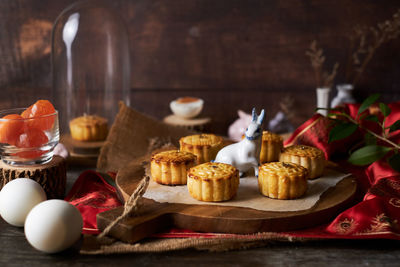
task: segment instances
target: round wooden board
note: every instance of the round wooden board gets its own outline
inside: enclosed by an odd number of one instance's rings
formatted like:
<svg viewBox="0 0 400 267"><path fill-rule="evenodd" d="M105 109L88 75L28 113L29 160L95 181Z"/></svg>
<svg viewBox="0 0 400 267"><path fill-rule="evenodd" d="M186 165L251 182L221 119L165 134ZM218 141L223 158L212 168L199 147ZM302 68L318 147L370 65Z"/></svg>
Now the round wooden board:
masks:
<svg viewBox="0 0 400 267"><path fill-rule="evenodd" d="M61 136L61 138L60 142L64 144L72 156L77 157L96 157L99 155L101 147L104 145L105 141L86 142L74 140L69 134L66 134Z"/></svg>
<svg viewBox="0 0 400 267"><path fill-rule="evenodd" d="M175 227L203 232L211 232L245 234L273 231L288 231L315 226L326 222L348 207L352 203L357 188L357 184L353 177L347 177L323 194L320 200L312 209L292 212L269 212L246 208L222 206L198 205L190 205L171 203L158 203L152 200L144 199L144 204L138 215L125 220L118 224L110 234L126 242L133 242L169 227ZM136 187L138 183L145 174L141 162L145 159L138 159L119 172L116 180L117 190L122 201L127 200ZM122 207L98 215L98 229L103 229L114 219L122 213Z"/></svg>
<svg viewBox="0 0 400 267"><path fill-rule="evenodd" d="M200 118L196 118L188 119L182 118L176 115L173 114L168 116L163 119L163 122L168 124L171 125L185 128L189 130L192 130L201 132L205 130L205 126L211 122L211 119L207 117Z"/></svg>

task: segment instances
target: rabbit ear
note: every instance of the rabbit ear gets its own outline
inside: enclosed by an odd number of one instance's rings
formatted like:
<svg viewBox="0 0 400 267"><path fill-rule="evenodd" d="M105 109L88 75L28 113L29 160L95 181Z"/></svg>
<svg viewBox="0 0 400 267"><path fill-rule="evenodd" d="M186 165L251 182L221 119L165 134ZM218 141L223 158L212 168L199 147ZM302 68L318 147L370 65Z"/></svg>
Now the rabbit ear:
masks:
<svg viewBox="0 0 400 267"><path fill-rule="evenodd" d="M262 110L259 116L258 115L257 123L261 125L263 122L265 114L264 109L262 109Z"/></svg>
<svg viewBox="0 0 400 267"><path fill-rule="evenodd" d="M246 117L247 116L249 115L242 110L238 110L238 114L239 118L243 118L242 119Z"/></svg>
<svg viewBox="0 0 400 267"><path fill-rule="evenodd" d="M252 111L252 120L254 123L257 119L257 116L255 108L253 108Z"/></svg>

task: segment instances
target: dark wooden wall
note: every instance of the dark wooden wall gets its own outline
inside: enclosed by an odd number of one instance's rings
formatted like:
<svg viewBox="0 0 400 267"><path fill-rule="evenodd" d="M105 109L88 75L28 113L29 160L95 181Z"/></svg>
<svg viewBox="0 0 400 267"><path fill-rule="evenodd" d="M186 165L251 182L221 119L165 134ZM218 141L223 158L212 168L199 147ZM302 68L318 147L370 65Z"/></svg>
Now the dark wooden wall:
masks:
<svg viewBox="0 0 400 267"><path fill-rule="evenodd" d="M336 61L345 64L349 35L354 25L372 25L390 18L400 7L399 0L376 1L372 0L311 0L307 1L289 0L249 0L245 1L233 0L111 0L107 3L122 15L129 29L132 72L131 79L131 105L139 110L161 118L169 113L168 101L180 96L191 95L205 99L204 115L213 116L212 130L224 134L228 125L236 118L236 110L240 108L249 111L253 106L266 108L269 119L275 114L283 97L289 95L295 98L296 125L300 123L311 115L315 107L315 85L313 72L305 52L312 40L317 39L324 48L329 67ZM54 98L51 88L50 43L51 27L58 14L73 1L61 0L1 0L0 8L0 107L24 106L39 98ZM361 98L372 92L381 92L387 101L400 100L400 38L382 46L373 59L357 88L356 95ZM344 69L340 68L335 83L344 82Z"/></svg>

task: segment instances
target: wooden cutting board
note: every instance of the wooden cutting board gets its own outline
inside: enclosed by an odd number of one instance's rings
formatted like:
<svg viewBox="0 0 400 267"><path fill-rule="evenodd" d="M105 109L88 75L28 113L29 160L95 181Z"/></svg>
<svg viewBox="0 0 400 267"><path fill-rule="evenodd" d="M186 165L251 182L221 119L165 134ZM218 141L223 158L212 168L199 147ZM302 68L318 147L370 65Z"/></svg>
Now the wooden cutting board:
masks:
<svg viewBox="0 0 400 267"><path fill-rule="evenodd" d="M312 209L292 212L268 212L246 208L222 206L198 205L191 205L172 203L159 203L149 199L143 199L143 206L137 216L126 219L116 225L109 234L125 242L132 243L166 229L173 227L203 232L246 234L273 231L287 231L316 226L329 221L340 212L349 207L353 200L356 192L357 184L353 177L347 177L323 194L320 200ZM143 158L134 161L120 172L116 178L117 190L121 200L124 201L128 199L145 173L142 164ZM97 214L98 229L102 230L123 212L123 207Z"/></svg>

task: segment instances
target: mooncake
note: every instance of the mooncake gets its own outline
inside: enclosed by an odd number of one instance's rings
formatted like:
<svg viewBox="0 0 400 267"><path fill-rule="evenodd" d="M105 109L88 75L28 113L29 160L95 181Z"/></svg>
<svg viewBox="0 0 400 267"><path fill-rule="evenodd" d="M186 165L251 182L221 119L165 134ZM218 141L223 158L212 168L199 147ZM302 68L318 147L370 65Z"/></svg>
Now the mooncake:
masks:
<svg viewBox="0 0 400 267"><path fill-rule="evenodd" d="M225 201L230 199L236 195L239 184L239 171L233 166L228 164L207 162L196 166L190 169L188 173L187 184L188 190L191 196L196 199L202 201Z"/></svg>
<svg viewBox="0 0 400 267"><path fill-rule="evenodd" d="M309 179L314 179L322 175L325 167L325 157L323 151L317 148L309 146L301 145L295 145L284 148L280 156L279 161L284 162L290 162L298 164L308 169L309 175Z"/></svg>
<svg viewBox="0 0 400 267"><path fill-rule="evenodd" d="M299 165L294 163L280 162L272 162L263 164L259 168L259 172L258 183L260 192L264 195L271 198L280 199L293 199L298 198L305 194L307 187L307 179L308 173L307 169Z"/></svg>

